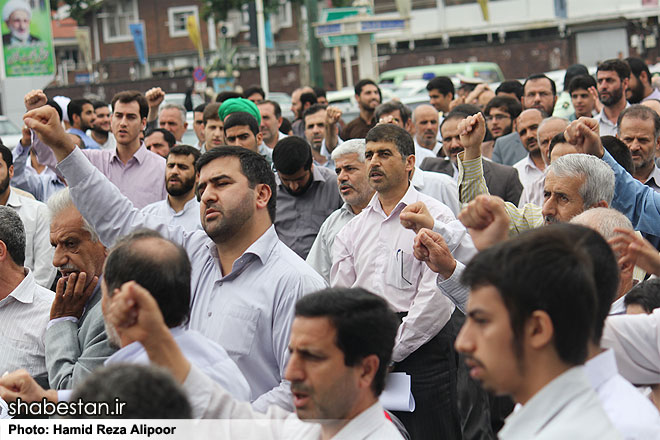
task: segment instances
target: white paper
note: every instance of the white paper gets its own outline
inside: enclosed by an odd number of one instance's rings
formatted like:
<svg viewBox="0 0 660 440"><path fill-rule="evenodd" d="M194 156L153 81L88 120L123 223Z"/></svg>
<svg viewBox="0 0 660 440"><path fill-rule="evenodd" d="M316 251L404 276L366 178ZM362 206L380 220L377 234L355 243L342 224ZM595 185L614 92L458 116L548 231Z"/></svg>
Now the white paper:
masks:
<svg viewBox="0 0 660 440"><path fill-rule="evenodd" d="M396 372L387 374L385 389L381 394L379 400L384 408L391 411L398 411L413 412L415 409L415 401L411 391L411 379L409 375L404 372Z"/></svg>

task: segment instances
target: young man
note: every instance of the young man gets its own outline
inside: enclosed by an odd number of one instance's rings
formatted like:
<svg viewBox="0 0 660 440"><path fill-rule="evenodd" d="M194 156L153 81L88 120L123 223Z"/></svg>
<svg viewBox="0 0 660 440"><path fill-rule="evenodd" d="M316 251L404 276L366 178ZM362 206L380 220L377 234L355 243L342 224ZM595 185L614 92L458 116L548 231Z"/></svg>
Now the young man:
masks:
<svg viewBox="0 0 660 440"><path fill-rule="evenodd" d="M499 138L512 132L514 128L514 123L522 111L522 107L519 101L515 99L507 97L499 97L497 96L488 102L484 110L487 126L494 140Z"/></svg>
<svg viewBox="0 0 660 440"><path fill-rule="evenodd" d="M377 122L374 117L375 108L381 103L381 92L376 83L368 79L361 79L355 86L355 98L360 109L360 113L358 117L347 124L341 132L341 136L343 140L347 140L357 138L365 138L368 131L375 126Z"/></svg>
<svg viewBox="0 0 660 440"><path fill-rule="evenodd" d="M205 143L203 152L209 151L212 149L225 145L224 130L224 124L218 115L218 111L221 104L219 103L210 103L205 107L203 115L204 131Z"/></svg>
<svg viewBox="0 0 660 440"><path fill-rule="evenodd" d="M86 131L93 128L95 120L94 108L92 102L86 99L76 99L69 102L67 109L67 114L72 127L67 132L74 136L75 141L81 148L100 149L100 144L86 134Z"/></svg>
<svg viewBox="0 0 660 440"><path fill-rule="evenodd" d="M315 164L329 168L334 168L334 163L326 156L322 153L323 147L326 143L326 129L327 111L326 107L319 104L314 104L303 112L303 122L305 129L305 137L311 147L312 154Z"/></svg>
<svg viewBox="0 0 660 440"><path fill-rule="evenodd" d="M442 77L436 77L432 79L427 83L426 88L428 92L430 103L437 111L443 115L449 112L449 105L454 98L455 90L454 84L450 78L444 76Z"/></svg>
<svg viewBox="0 0 660 440"><path fill-rule="evenodd" d="M536 230L482 251L468 264L462 278L471 289L467 307L467 319L456 340L456 348L465 355L470 375L481 382L485 389L501 394L509 394L523 407L509 417L499 434L499 439L548 438L576 437L587 439L617 439L621 436L614 430L581 366L587 358L587 346L595 323L596 296L591 261L561 230L569 225ZM545 261L554 261L549 266Z"/></svg>
<svg viewBox="0 0 660 440"><path fill-rule="evenodd" d="M114 150L81 150L87 159L109 179L138 209L156 201L163 200L167 195L164 183L165 159L149 151L140 141L139 136L145 126L148 107L146 99L138 91L124 91L116 94L112 100L113 112L111 126L118 147ZM35 135L32 148L36 151L39 162L55 170L57 161L52 151ZM40 90L35 90L25 96L26 109L31 110L45 105L47 96Z"/></svg>
<svg viewBox="0 0 660 440"><path fill-rule="evenodd" d="M93 103L95 118L91 128L88 132L92 139L98 143L101 149L108 150L112 150L116 148L116 142L111 131L111 115L110 106L106 103L102 101L96 101Z"/></svg>
<svg viewBox="0 0 660 440"><path fill-rule="evenodd" d="M179 225L189 232L202 229L199 214L199 202L194 194L197 182L197 175L195 171L195 163L200 156L199 149L186 145L177 145L170 150L167 157L165 179L168 195L167 199L147 205L142 211L145 215L153 215L168 219L171 225Z"/></svg>
<svg viewBox="0 0 660 440"><path fill-rule="evenodd" d="M651 83L651 74L647 65L641 58L634 57L630 57L624 60L630 66L631 72L629 83L629 87L626 96L629 103L635 104L654 99L660 99L660 91L653 87Z"/></svg>
<svg viewBox="0 0 660 440"><path fill-rule="evenodd" d="M193 114L194 122L193 128L196 136L198 140L194 146L198 151L202 151L204 148L205 136L204 125L204 121L203 116L206 104L201 104L194 108Z"/></svg>
<svg viewBox="0 0 660 440"><path fill-rule="evenodd" d="M574 77L569 86L569 92L571 96L572 104L575 111L573 115L569 116L568 120L573 121L582 117L593 117L598 114L596 107L596 103L598 99L597 90L597 85L595 79L591 76L585 75Z"/></svg>

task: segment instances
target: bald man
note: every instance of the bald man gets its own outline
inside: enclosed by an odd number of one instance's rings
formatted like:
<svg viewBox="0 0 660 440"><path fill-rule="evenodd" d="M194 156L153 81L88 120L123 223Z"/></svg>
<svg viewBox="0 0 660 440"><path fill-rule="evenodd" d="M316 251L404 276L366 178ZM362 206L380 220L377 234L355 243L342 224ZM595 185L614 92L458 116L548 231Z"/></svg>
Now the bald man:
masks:
<svg viewBox="0 0 660 440"><path fill-rule="evenodd" d="M416 156L418 151L422 148L429 150L433 153L432 157L436 157L442 146L437 140L439 127L439 115L437 110L431 105L424 104L416 107L413 113L412 119L415 129L415 135L414 139ZM420 156L419 161L424 160Z"/></svg>

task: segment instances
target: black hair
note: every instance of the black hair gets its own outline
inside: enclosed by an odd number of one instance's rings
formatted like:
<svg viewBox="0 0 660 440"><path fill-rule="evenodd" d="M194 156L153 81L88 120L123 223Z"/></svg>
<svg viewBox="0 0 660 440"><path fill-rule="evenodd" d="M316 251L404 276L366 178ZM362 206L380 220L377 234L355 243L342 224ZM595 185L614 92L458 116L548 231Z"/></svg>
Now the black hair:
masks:
<svg viewBox="0 0 660 440"><path fill-rule="evenodd" d="M455 89L454 85L452 81L449 77L441 76L432 78L427 84L426 89L429 93L433 90L438 90L439 94L445 95L450 94L455 95Z"/></svg>
<svg viewBox="0 0 660 440"><path fill-rule="evenodd" d="M487 104L484 110L484 115L488 116L491 109L496 108L504 108L506 112L510 115L512 121L518 117L522 111L522 106L519 100L510 97L504 96L494 96Z"/></svg>
<svg viewBox="0 0 660 440"><path fill-rule="evenodd" d="M81 401L83 402L106 403L110 413L104 413L105 405L100 406L102 412L98 414L89 414L82 412L75 417L82 418L116 418L139 419L189 419L193 417L192 409L185 392L176 382L170 373L163 368L152 365L124 364L119 363L98 368L75 389L71 397L71 402ZM122 411L116 414L112 411L118 401L123 403Z"/></svg>
<svg viewBox="0 0 660 440"><path fill-rule="evenodd" d="M178 144L171 148L168 155L174 155L193 156L193 164L197 162L197 161L201 156L201 152L196 148L189 145L182 144Z"/></svg>
<svg viewBox="0 0 660 440"><path fill-rule="evenodd" d="M239 93L232 91L223 91L225 92L221 92L215 97L215 102L219 103L223 103L225 101L229 99L236 98L242 98L243 96Z"/></svg>
<svg viewBox="0 0 660 440"><path fill-rule="evenodd" d="M660 135L660 116L652 108L639 104L634 104L624 109L620 114L617 121L617 131L620 135L621 123L625 117L643 120L652 120L654 127L654 141L656 141Z"/></svg>
<svg viewBox="0 0 660 440"><path fill-rule="evenodd" d="M528 76L523 84L523 94L527 83L532 80L545 79L547 79L550 83L553 97L554 96L556 96L557 92L556 85L554 81L543 73L538 73Z"/></svg>
<svg viewBox="0 0 660 440"><path fill-rule="evenodd" d="M630 57L625 59L625 62L629 65L631 72L635 77L639 79L642 72L646 72L648 82L647 85L651 85L651 74L647 64L640 58L636 57Z"/></svg>
<svg viewBox="0 0 660 440"><path fill-rule="evenodd" d="M0 205L0 241L4 242L10 257L17 266L23 266L25 261L26 245L26 237L25 228L21 218L13 208Z"/></svg>
<svg viewBox="0 0 660 440"><path fill-rule="evenodd" d="M250 130L255 137L259 132L259 125L257 121L253 115L249 113L245 112L232 112L227 118L224 123L224 130L225 132L230 128L237 126L248 126Z"/></svg>
<svg viewBox="0 0 660 440"><path fill-rule="evenodd" d="M113 96L111 103L112 108L114 112L116 102L118 101L122 103L128 103L136 101L139 105L140 118L145 118L148 116L149 108L148 103L146 99L140 92L134 90L125 91L119 92Z"/></svg>
<svg viewBox="0 0 660 440"><path fill-rule="evenodd" d="M474 115L480 112L481 112L480 108L475 105L471 104L463 103L465 104L460 104L454 107L450 113L455 112L461 113L465 113L469 115Z"/></svg>
<svg viewBox="0 0 660 440"><path fill-rule="evenodd" d="M469 116L473 115L473 113L469 113L455 108L453 110L446 115L439 127L439 131L442 135L442 128L445 123L451 120L458 119L462 120L468 117ZM478 113L478 111L475 113L474 114Z"/></svg>
<svg viewBox="0 0 660 440"><path fill-rule="evenodd" d="M221 146L210 150L203 154L196 162L196 172L199 173L204 166L216 159L227 157L234 157L239 160L241 167L241 171L248 181L248 184L251 189L255 188L257 184L265 184L269 186L272 193L267 205L267 208L271 222L275 223L276 213L276 197L277 191L274 174L270 166L264 157L259 154L245 148L234 146Z"/></svg>
<svg viewBox="0 0 660 440"><path fill-rule="evenodd" d="M285 134L288 134L292 129L292 125L289 119L284 117L282 118L282 122L280 125L280 131Z"/></svg>
<svg viewBox="0 0 660 440"><path fill-rule="evenodd" d="M146 140L146 138L154 133L161 133L163 136L164 141L168 144L171 149L176 143L176 139L174 135L168 130L161 128L155 128L150 130L148 130L145 134L144 136Z"/></svg>
<svg viewBox="0 0 660 440"><path fill-rule="evenodd" d="M322 97L326 97L326 92L322 87L314 86L312 88L317 98Z"/></svg>
<svg viewBox="0 0 660 440"><path fill-rule="evenodd" d="M243 96L246 100L247 99L252 95L256 93L260 94L262 97L262 99L265 99L266 95L264 89L259 86L255 85L254 85L245 89Z"/></svg>
<svg viewBox="0 0 660 440"><path fill-rule="evenodd" d="M3 144L1 140L0 141L0 155L5 163L7 168L11 167L13 164L13 157L12 152L8 147Z"/></svg>
<svg viewBox="0 0 660 440"><path fill-rule="evenodd" d="M616 161L620 165L631 175L634 173L635 167L630 150L624 142L614 136L601 136L601 141L604 147Z"/></svg>
<svg viewBox="0 0 660 440"><path fill-rule="evenodd" d="M382 97L381 91L377 84L372 80L368 79L362 79L355 85L354 90L355 94L359 96L364 86L369 85L374 85L377 89L380 96Z"/></svg>
<svg viewBox="0 0 660 440"><path fill-rule="evenodd" d="M401 155L404 161L410 156L415 154L414 146L414 142L410 134L405 129L393 124L381 124L370 129L366 136L365 141L366 143L373 142L389 142L394 144Z"/></svg>
<svg viewBox="0 0 660 440"><path fill-rule="evenodd" d="M589 74L588 70L585 65L579 64L575 64L568 67L565 72L564 79L564 90L567 91L571 81L575 77L584 75L588 76Z"/></svg>
<svg viewBox="0 0 660 440"><path fill-rule="evenodd" d="M499 85L495 91L496 95L501 92L504 93L511 93L515 94L520 101L524 93L524 88L520 81L516 80L506 80Z"/></svg>
<svg viewBox="0 0 660 440"><path fill-rule="evenodd" d="M83 106L87 104L93 105L91 101L87 99L82 98L80 99L75 99L70 101L67 106L67 115L71 123L73 123L73 115L77 115L80 117L83 110Z"/></svg>
<svg viewBox="0 0 660 440"><path fill-rule="evenodd" d="M305 119L307 116L315 114L321 111L322 111L326 110L327 106L322 104L317 104L312 105L305 110L304 111L302 116L302 120L305 127L306 126Z"/></svg>
<svg viewBox="0 0 660 440"><path fill-rule="evenodd" d="M104 270L104 279L110 295L128 281L134 281L144 288L149 291L158 304L166 324L170 329L186 323L189 319L191 291L190 285L191 273L191 265L186 251L181 246L162 237L158 232L147 229L140 229L122 238L114 245L105 261ZM158 250L148 250L138 244L149 240L159 240Z"/></svg>
<svg viewBox="0 0 660 440"><path fill-rule="evenodd" d="M552 321L553 333L552 343L560 360L570 365L583 364L587 357L587 343L592 335L597 304L591 259L563 232L567 228L579 228L586 233L588 229L577 225L552 225L526 232L515 238L481 251L468 264L462 276L462 282L473 290L482 287L491 286L497 289L508 312L513 336L513 347L519 360L522 355L522 341L525 324L534 311L545 311Z"/></svg>
<svg viewBox="0 0 660 440"><path fill-rule="evenodd" d="M312 92L305 92L307 93L302 93L300 97L300 102L302 106L302 108L304 108L306 104L312 105L317 104L317 99L316 95Z"/></svg>
<svg viewBox="0 0 660 440"><path fill-rule="evenodd" d="M204 112L204 108L205 109L207 104L205 103L201 103L203 104L200 104L193 109L193 112L202 113Z"/></svg>
<svg viewBox="0 0 660 440"><path fill-rule="evenodd" d="M94 110L98 109L99 108L105 107L109 109L109 104L103 101L98 100L93 102L92 103Z"/></svg>
<svg viewBox="0 0 660 440"><path fill-rule="evenodd" d="M629 65L624 61L617 59L610 59L604 61L597 66L597 72L604 71L615 71L617 74L620 80L630 77L631 69Z"/></svg>
<svg viewBox="0 0 660 440"><path fill-rule="evenodd" d="M394 345L394 341L399 325L399 320L384 299L361 288L331 288L304 296L297 301L295 308L295 316L308 318L325 317L330 320L336 331L336 345L344 355L344 365L349 366L355 366L366 357L370 355L376 355L379 360L379 366L371 385L373 391L376 396L380 395L385 385L385 378Z"/></svg>
<svg viewBox="0 0 660 440"><path fill-rule="evenodd" d="M568 87L569 92L571 95L574 91L582 89L587 90L592 87L597 87L596 80L592 76L588 75L580 75L573 78L570 83Z"/></svg>
<svg viewBox="0 0 660 440"><path fill-rule="evenodd" d="M556 145L562 143L567 143L567 141L565 137L564 132L560 132L553 136L551 140L550 141L548 152L548 157L550 157L551 153L555 146Z"/></svg>
<svg viewBox="0 0 660 440"><path fill-rule="evenodd" d="M46 105L48 105L52 107L57 111L59 118L60 121L62 121L63 115L62 109L58 103L54 100L51 98L52 99L48 99Z"/></svg>
<svg viewBox="0 0 660 440"><path fill-rule="evenodd" d="M301 169L308 170L311 168L313 159L310 144L304 139L297 136L289 136L278 141L273 150L272 155L273 166L279 172L286 175L291 175L296 173Z"/></svg>
<svg viewBox="0 0 660 440"><path fill-rule="evenodd" d="M660 279L654 278L641 282L633 287L626 295L624 299L624 303L626 307L636 304L642 307L647 314L652 313L655 309L660 307Z"/></svg>

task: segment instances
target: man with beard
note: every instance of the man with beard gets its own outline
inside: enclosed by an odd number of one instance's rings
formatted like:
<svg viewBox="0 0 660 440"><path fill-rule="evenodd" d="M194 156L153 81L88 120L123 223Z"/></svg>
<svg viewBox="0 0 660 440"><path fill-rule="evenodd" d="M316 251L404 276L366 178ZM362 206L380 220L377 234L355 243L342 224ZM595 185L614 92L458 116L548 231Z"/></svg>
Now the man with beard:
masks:
<svg viewBox="0 0 660 440"><path fill-rule="evenodd" d="M111 114L109 105L107 103L100 101L95 101L93 104L95 118L91 128L88 132L92 139L98 143L101 149L106 150L114 150L116 147L116 141L113 134L111 132Z"/></svg>
<svg viewBox="0 0 660 440"><path fill-rule="evenodd" d="M656 152L660 145L660 116L650 108L640 105L633 105L624 110L620 115L619 120L617 137L627 146L631 153L634 166L633 177L652 188L657 192L660 192L660 171L655 164Z"/></svg>
<svg viewBox="0 0 660 440"><path fill-rule="evenodd" d="M484 113L488 129L492 136L493 140L497 140L499 137L507 135L511 133L514 127L514 123L516 119L521 114L522 108L519 100L504 96L497 96L490 100L484 109Z"/></svg>
<svg viewBox="0 0 660 440"><path fill-rule="evenodd" d="M653 87L651 83L651 74L647 65L642 59L635 57L630 57L625 59L631 70L629 85L626 96L629 103L636 104L653 99L657 100L660 99L660 91Z"/></svg>
<svg viewBox="0 0 660 440"><path fill-rule="evenodd" d="M452 111L445 118L440 128L443 138L443 151L446 157L425 159L420 166L421 170L439 172L449 175L456 181L459 177L457 155L464 150L463 144L460 138L459 123L470 115L456 111ZM522 187L516 170L512 167L498 164L487 160L483 160L483 168L487 187L490 192L512 203L517 204L520 198Z"/></svg>
<svg viewBox="0 0 660 440"><path fill-rule="evenodd" d="M32 275L38 284L49 289L55 278L56 273L51 263L52 251L48 237L48 225L49 217L46 205L26 196L19 194L17 190L9 186L14 173L14 168L12 152L0 142L0 206L7 206L13 208L19 215L24 225L26 240L24 261L20 264L32 270Z"/></svg>
<svg viewBox="0 0 660 440"><path fill-rule="evenodd" d="M422 104L415 108L412 115L412 119L415 129L415 135L414 139L416 156L418 156L417 152L423 149L427 150L433 153L430 157L436 157L442 148L442 143L438 141L439 119L438 111L431 105ZM420 163L424 157L419 157Z"/></svg>
<svg viewBox="0 0 660 440"><path fill-rule="evenodd" d="M86 131L93 128L95 121L95 116L93 104L88 99L77 99L70 101L67 107L67 114L72 127L68 129L68 133L72 135L75 141L80 148L96 149L100 149L100 145L96 141L86 134Z"/></svg>
<svg viewBox="0 0 660 440"><path fill-rule="evenodd" d="M45 334L46 362L50 387L57 389L73 388L82 382L93 370L102 365L103 361L115 351L108 343L102 317L100 281L107 252L95 231L74 206L68 187L54 195L47 201L51 219L50 232L50 242L54 250L52 264L59 269L62 277L58 280L55 297L50 312L50 322Z"/></svg>
<svg viewBox="0 0 660 440"><path fill-rule="evenodd" d="M2 36L3 46L8 47L13 45L22 46L33 44L41 40L30 33L30 26L32 10L28 2L21 0L9 0L3 7L2 12L3 18L10 32Z"/></svg>
<svg viewBox="0 0 660 440"><path fill-rule="evenodd" d="M617 131L617 121L622 111L630 105L626 100L627 89L629 88L630 68L628 64L621 60L615 59L611 59L603 62L598 66L597 75L597 82L599 98L603 105L603 109L595 118L600 127L600 136L608 135L615 136Z"/></svg>
<svg viewBox="0 0 660 440"><path fill-rule="evenodd" d="M318 104L314 104L303 112L303 122L305 129L305 137L310 145L312 153L313 160L316 165L332 169L334 165L333 161L328 159L322 152L325 141L326 130L327 110L325 106Z"/></svg>
<svg viewBox="0 0 660 440"><path fill-rule="evenodd" d="M250 391L248 383L225 349L196 331L184 329L190 314L190 294L191 266L185 250L180 246L162 238L157 232L149 230L139 230L121 239L110 252L103 265L103 276L94 292L94 316L103 335L103 343L112 351L96 358L94 368L102 365L127 364L148 364L148 358L144 347L134 339L123 334L121 338L107 317L111 300L124 283L133 282L149 290L162 314L163 320L171 335L181 348L186 359L197 367L239 401L249 401ZM20 377L33 387L31 395L37 394L55 402L68 400L71 394L68 390L80 384L80 379L56 388L51 377L51 390L45 391L37 386L24 373L16 372L11 377ZM193 404L193 417L200 417L206 407ZM16 396L32 401L29 394ZM191 402L199 402L194 396L188 396Z"/></svg>
<svg viewBox="0 0 660 440"><path fill-rule="evenodd" d="M176 145L170 151L167 157L165 177L165 181L168 197L164 200L153 203L142 209L142 213L161 217L168 220L170 225L179 225L189 232L202 229L199 216L199 202L194 194L197 181L197 175L195 171L195 163L201 154L196 148L186 145Z"/></svg>
<svg viewBox="0 0 660 440"><path fill-rule="evenodd" d="M189 256L193 270L191 280L192 292L190 328L199 331L225 348L250 384L252 406L262 412L271 404L292 408L290 389L283 377L288 358L287 346L295 301L305 294L325 287L326 283L316 272L280 241L274 228L276 184L273 173L263 157L244 148L234 147L215 148L202 155L195 165L199 173L198 193L203 231L187 232L159 217L143 215L100 173L91 165L67 138L53 109L42 107L27 113L24 118L25 124L36 131L45 143L52 148L59 162L58 168L67 180L76 206L98 233L103 243L111 245L120 237L140 227L156 229L164 236L184 246Z"/></svg>
<svg viewBox="0 0 660 440"><path fill-rule="evenodd" d="M377 122L374 117L374 111L381 101L381 92L376 83L368 79L361 79L355 86L355 98L358 104L360 111L359 116L345 126L341 133L341 139L346 140L357 138L365 138L369 130L375 126Z"/></svg>
<svg viewBox="0 0 660 440"><path fill-rule="evenodd" d="M545 164L539 144L537 135L539 127L545 116L542 111L535 108L531 108L522 112L518 118L517 123L517 131L524 146L528 153L526 157L517 162L513 166L518 172L519 177L524 189L530 187L534 182L543 177L543 171L545 168Z"/></svg>
<svg viewBox="0 0 660 440"><path fill-rule="evenodd" d="M363 139L353 139L343 143L333 150L332 155L337 176L337 183L340 195L344 202L340 209L335 211L324 221L305 261L320 273L328 282L332 263L332 248L336 235L343 227L347 223L365 208L373 196L374 190L369 186L367 176L365 161L365 143Z"/></svg>
<svg viewBox="0 0 660 440"><path fill-rule="evenodd" d="M342 206L342 202L336 183L337 176L334 171L322 166L316 166L313 162L311 149L305 140L295 136L291 136L279 141L273 151L273 165L277 172L277 214L274 223L276 231L282 242L303 258L306 258L322 224L331 213Z"/></svg>

